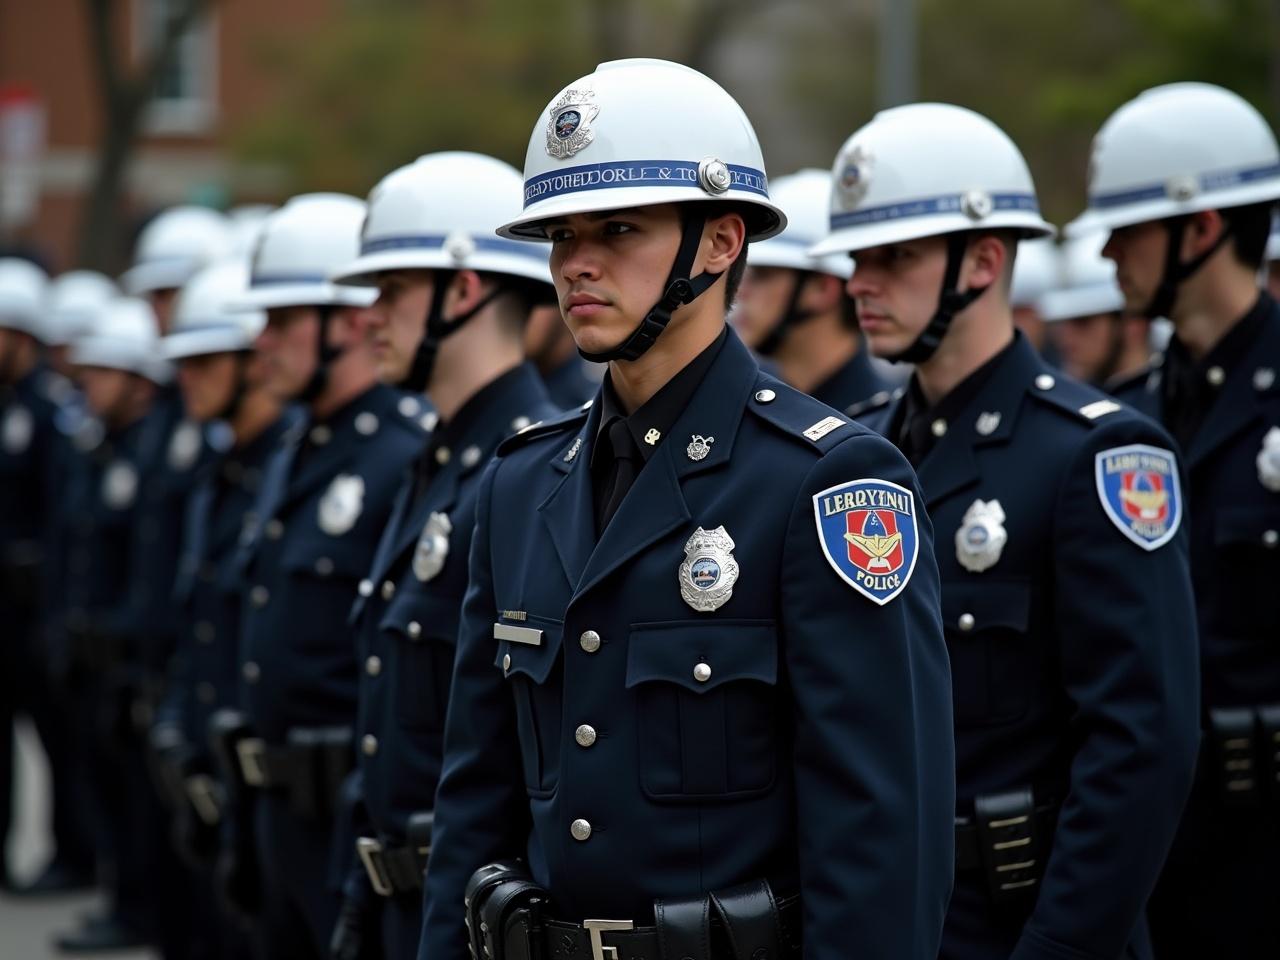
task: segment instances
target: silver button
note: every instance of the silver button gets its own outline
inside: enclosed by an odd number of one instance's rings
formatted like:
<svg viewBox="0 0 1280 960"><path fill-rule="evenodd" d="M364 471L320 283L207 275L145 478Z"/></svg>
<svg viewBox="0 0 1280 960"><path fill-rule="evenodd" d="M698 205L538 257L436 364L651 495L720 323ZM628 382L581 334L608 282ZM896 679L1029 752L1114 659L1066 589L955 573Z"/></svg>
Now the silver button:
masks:
<svg viewBox="0 0 1280 960"><path fill-rule="evenodd" d="M380 593L383 600L391 601L396 591L396 587L393 581L388 580L383 582Z"/></svg>
<svg viewBox="0 0 1280 960"><path fill-rule="evenodd" d="M958 622L959 629L966 632L971 631L975 625L975 617L970 613L967 612L960 615Z"/></svg>
<svg viewBox="0 0 1280 960"><path fill-rule="evenodd" d="M1056 380L1051 374L1041 374L1036 377L1034 382L1036 387L1042 391L1046 391L1054 387Z"/></svg>
<svg viewBox="0 0 1280 960"><path fill-rule="evenodd" d="M269 591L264 585L255 585L250 592L250 601L253 606L257 608L265 607L269 601Z"/></svg>
<svg viewBox="0 0 1280 960"><path fill-rule="evenodd" d="M1225 373L1222 367L1216 365L1209 368L1206 372L1206 378L1211 385L1216 386L1222 385L1225 380Z"/></svg>
<svg viewBox="0 0 1280 960"><path fill-rule="evenodd" d="M1267 529L1262 536L1262 543L1269 548L1275 548L1280 541L1280 532L1274 529Z"/></svg>
<svg viewBox="0 0 1280 960"><path fill-rule="evenodd" d="M397 408L400 414L405 417L413 417L419 412L420 408L419 402L414 398L410 396L405 396L398 401Z"/></svg>
<svg viewBox="0 0 1280 960"><path fill-rule="evenodd" d="M712 670L710 665L704 662L700 662L694 666L693 674L694 678L697 682L704 683L710 679L712 674Z"/></svg>
<svg viewBox="0 0 1280 960"><path fill-rule="evenodd" d="M206 620L200 620L195 623L193 630L195 638L199 643L207 645L213 643L216 637L216 632L215 628L211 622Z"/></svg>
<svg viewBox="0 0 1280 960"><path fill-rule="evenodd" d="M284 525L279 519L271 519L265 526L265 534L267 538L274 541L278 540L282 537L284 530Z"/></svg>
<svg viewBox="0 0 1280 960"><path fill-rule="evenodd" d="M934 436L940 438L946 434L948 427L946 420L941 418L937 418L931 424L931 431Z"/></svg>
<svg viewBox="0 0 1280 960"><path fill-rule="evenodd" d="M592 830L591 824L586 819L575 819L571 825L570 831L573 838L579 841L586 841L591 836Z"/></svg>
<svg viewBox="0 0 1280 960"><path fill-rule="evenodd" d="M369 598L373 594L374 586L371 580L367 579L360 580L358 587L358 592L361 597Z"/></svg>
<svg viewBox="0 0 1280 960"><path fill-rule="evenodd" d="M448 463L451 457L451 451L446 447L441 447L436 450L435 457L436 462L441 465L444 465Z"/></svg>
<svg viewBox="0 0 1280 960"><path fill-rule="evenodd" d="M771 389L763 389L756 392L754 396L755 400L762 404L770 403L776 399L776 392Z"/></svg>
<svg viewBox="0 0 1280 960"><path fill-rule="evenodd" d="M375 756L378 750L378 741L376 737L370 734L367 734L362 737L361 744L361 749L364 754L369 757Z"/></svg>
<svg viewBox="0 0 1280 960"><path fill-rule="evenodd" d="M216 690L212 684L207 682L202 682L197 684L196 689L196 696L200 703L204 705L212 705L217 699Z"/></svg>
<svg viewBox="0 0 1280 960"><path fill-rule="evenodd" d="M597 734L595 729L589 725L584 724L577 727L575 731L575 739L578 745L585 748L591 747L597 741Z"/></svg>
<svg viewBox="0 0 1280 960"><path fill-rule="evenodd" d="M422 634L422 625L417 621L410 621L407 625L407 633L410 638L416 640L420 638Z"/></svg>
<svg viewBox="0 0 1280 960"><path fill-rule="evenodd" d="M319 557L315 563L315 571L324 578L332 574L334 570L334 563L332 559L327 557Z"/></svg>
<svg viewBox="0 0 1280 960"><path fill-rule="evenodd" d="M481 451L478 446L473 445L464 449L460 457L460 462L464 469L470 469L480 462L481 455Z"/></svg>
<svg viewBox="0 0 1280 960"><path fill-rule="evenodd" d="M511 422L511 429L515 431L520 431L531 425L531 420L526 416L518 416Z"/></svg>
<svg viewBox="0 0 1280 960"><path fill-rule="evenodd" d="M367 675L374 678L380 674L382 667L381 659L375 655L371 655L366 659L365 668Z"/></svg>
<svg viewBox="0 0 1280 960"><path fill-rule="evenodd" d="M318 446L322 446L328 443L332 437L332 432L329 427L322 425L318 425L312 429L309 436L311 443Z"/></svg>
<svg viewBox="0 0 1280 960"><path fill-rule="evenodd" d="M354 426L357 432L364 436L369 436L377 432L379 425L378 417L372 411L364 411L355 417Z"/></svg>
<svg viewBox="0 0 1280 960"><path fill-rule="evenodd" d="M601 648L601 637L595 630L587 630L581 634L579 642L582 650L588 653L595 653Z"/></svg>
<svg viewBox="0 0 1280 960"><path fill-rule="evenodd" d="M429 432L433 431L438 423L439 417L434 411L429 411L421 415L419 420L419 424L424 431Z"/></svg>
<svg viewBox="0 0 1280 960"><path fill-rule="evenodd" d="M253 684L257 683L260 678L261 672L259 665L253 661L246 661L242 667L242 675L246 682Z"/></svg>
<svg viewBox="0 0 1280 960"><path fill-rule="evenodd" d="M504 672L509 671L511 666L511 658L510 654L506 654L503 658L502 663Z"/></svg>

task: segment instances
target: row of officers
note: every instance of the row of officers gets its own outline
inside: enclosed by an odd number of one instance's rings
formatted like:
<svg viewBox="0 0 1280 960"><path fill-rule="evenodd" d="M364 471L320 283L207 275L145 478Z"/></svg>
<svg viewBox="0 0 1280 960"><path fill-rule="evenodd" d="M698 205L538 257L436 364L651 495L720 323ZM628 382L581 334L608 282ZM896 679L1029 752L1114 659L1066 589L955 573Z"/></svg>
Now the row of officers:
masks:
<svg viewBox="0 0 1280 960"><path fill-rule="evenodd" d="M1020 151L991 121L960 107L922 103L881 112L844 143L829 174L807 171L770 185L750 121L714 81L677 63L609 62L559 91L535 123L523 172L473 153L433 153L384 177L367 198L304 194L264 218L247 256L229 256L215 215L188 209L161 215L142 236L124 298L73 274L46 291L30 264L0 260L0 358L5 708L31 714L51 761L56 858L28 894L102 883L110 908L59 941L71 953L152 942L169 958L732 960L1276 957L1280 941L1280 308L1264 288L1280 153L1264 118L1231 92L1199 83L1158 87L1118 109L1095 138L1086 211L1067 228L1055 282L1020 291L1050 234ZM1168 341L1149 363L1153 320L1166 325Z"/></svg>

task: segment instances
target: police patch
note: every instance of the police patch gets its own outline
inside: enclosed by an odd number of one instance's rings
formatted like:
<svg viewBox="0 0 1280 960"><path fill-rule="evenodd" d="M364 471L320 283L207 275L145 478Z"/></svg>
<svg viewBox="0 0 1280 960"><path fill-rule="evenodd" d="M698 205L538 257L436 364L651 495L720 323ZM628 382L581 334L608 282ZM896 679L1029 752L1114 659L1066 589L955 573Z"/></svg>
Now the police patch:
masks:
<svg viewBox="0 0 1280 960"><path fill-rule="evenodd" d="M813 497L816 526L824 555L837 574L851 586L878 605L885 605L905 588L915 568L919 543L914 496L910 490L888 481L868 478L849 482L822 491Z"/></svg>
<svg viewBox="0 0 1280 960"><path fill-rule="evenodd" d="M1177 462L1171 451L1142 444L1136 444L1100 451L1095 458L1095 472L1098 495L1107 516L1126 537L1144 550L1153 551L1168 542L1177 532L1183 511Z"/></svg>

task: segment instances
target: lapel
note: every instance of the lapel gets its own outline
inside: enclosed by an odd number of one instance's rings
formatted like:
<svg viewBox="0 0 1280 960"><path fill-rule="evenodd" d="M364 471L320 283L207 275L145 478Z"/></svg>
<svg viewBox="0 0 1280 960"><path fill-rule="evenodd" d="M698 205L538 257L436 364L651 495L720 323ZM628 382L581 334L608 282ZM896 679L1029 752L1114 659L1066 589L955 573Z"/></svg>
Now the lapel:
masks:
<svg viewBox="0 0 1280 960"><path fill-rule="evenodd" d="M570 588L576 589L596 544L594 525L594 495L591 482L590 461L599 425L601 405L598 392L585 421L571 441L558 445L548 464L548 468L562 475L560 481L537 509L552 542Z"/></svg>
<svg viewBox="0 0 1280 960"><path fill-rule="evenodd" d="M948 424L948 429L922 461L917 471L929 508L960 491L975 485L981 479L976 452L985 447L1007 444L1012 435L1027 392L1036 376L1048 370L1023 336L1018 334L1013 345L979 391ZM999 416L998 424L986 434L979 430L980 419L988 426L995 414Z"/></svg>

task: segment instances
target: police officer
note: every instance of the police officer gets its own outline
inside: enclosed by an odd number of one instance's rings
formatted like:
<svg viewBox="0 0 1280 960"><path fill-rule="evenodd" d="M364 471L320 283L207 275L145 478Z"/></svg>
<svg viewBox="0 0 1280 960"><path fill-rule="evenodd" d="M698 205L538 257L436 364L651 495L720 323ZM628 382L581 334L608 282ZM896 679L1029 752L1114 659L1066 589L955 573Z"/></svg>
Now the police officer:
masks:
<svg viewBox="0 0 1280 960"><path fill-rule="evenodd" d="M356 712L357 666L355 644L346 621L360 580L368 570L404 468L422 451L423 435L418 423L399 408L404 395L378 382L369 306L376 293L368 288L335 287L326 277L355 256L365 205L354 198L329 193L295 197L269 218L253 259L251 283L244 306L267 310L268 323L255 344L263 356L267 386L280 398L305 403L307 419L271 463L256 510L259 519L242 557L247 602L242 619L241 698L257 737L240 745L243 778L257 790L254 836L262 870L262 948L272 957L319 957L326 951L339 905L337 864L351 847L335 854L332 842L338 789L353 765L352 730Z"/></svg>
<svg viewBox="0 0 1280 960"><path fill-rule="evenodd" d="M724 319L745 262L745 244L780 232L786 219L769 198L759 145L741 108L711 79L676 63L631 59L604 64L559 92L536 124L526 157L524 213L498 231L506 238L551 242L552 279L580 351L610 368L592 407L532 428L507 442L480 482L471 566L446 729L446 761L437 797L421 957L442 960L487 954L663 957L800 956L816 957L885 956L916 960L934 957L950 883L952 772L948 671L940 630L931 530L913 474L891 445L761 371Z"/></svg>
<svg viewBox="0 0 1280 960"><path fill-rule="evenodd" d="M852 270L848 257L810 257L806 249L823 236L831 178L827 171L804 170L770 184L771 198L788 216L785 231L750 247L749 260L733 313L733 325L747 346L774 364L779 379L841 411L888 388L863 346L852 300L845 294L844 285Z"/></svg>
<svg viewBox="0 0 1280 960"><path fill-rule="evenodd" d="M181 287L201 268L231 255L235 244L235 234L226 216L205 207L185 205L172 207L160 212L146 224L139 234L135 247L132 266L119 278L126 294L146 298L156 315L162 335L169 331L177 295Z"/></svg>
<svg viewBox="0 0 1280 960"><path fill-rule="evenodd" d="M1273 957L1280 933L1275 870L1280 860L1280 709L1280 607L1275 594L1280 565L1280 307L1258 287L1273 204L1280 195L1280 150L1265 120L1245 100L1220 87L1190 83L1153 88L1118 109L1095 137L1087 210L1068 229L1112 231L1103 254L1115 261L1128 309L1171 319L1174 332L1158 366L1117 389L1117 395L1163 421L1185 452L1196 608L1201 646L1203 746L1197 781L1173 851L1151 902L1149 917L1158 956Z"/></svg>
<svg viewBox="0 0 1280 960"><path fill-rule="evenodd" d="M57 276L50 285L46 323L47 334L44 338L46 349L46 361L50 368L69 382L74 378L67 357L71 343L91 330L96 318L109 302L120 295L115 283L103 274L86 270L75 270ZM67 393L64 402L70 402L71 395Z"/></svg>
<svg viewBox="0 0 1280 960"><path fill-rule="evenodd" d="M545 248L494 237L494 230L519 211L522 185L519 173L501 161L469 152L429 154L386 177L372 192L360 257L339 272L341 282L377 284L381 294L374 308L383 377L428 397L440 419L429 447L404 482L353 613L363 666L360 686L358 795L369 818L346 884L346 905L335 931L332 954L342 960L375 955L413 960L421 932L423 850L430 846L430 815L442 760L444 719L474 522L475 495L482 470L502 438L555 412L535 367L522 361L523 324L533 298L546 299L550 288ZM378 921L381 925L381 951L376 951Z"/></svg>
<svg viewBox="0 0 1280 960"><path fill-rule="evenodd" d="M1009 300L1013 259L1023 238L1048 235L1028 169L1016 146L991 121L959 106L918 104L884 111L850 137L835 160L829 236L814 253L851 252L856 264L849 288L873 353L917 365L904 394L869 411L865 421L896 442L919 472L927 508L940 537L943 619L952 667L957 759L956 878L940 955L951 960L1151 956L1141 915L1189 790L1196 749L1196 659L1179 464L1167 435L1152 422L1047 367L1014 324Z"/></svg>
<svg viewBox="0 0 1280 960"><path fill-rule="evenodd" d="M1272 299L1280 299L1280 211L1273 215L1271 234L1267 244L1266 257L1266 288Z"/></svg>
<svg viewBox="0 0 1280 960"><path fill-rule="evenodd" d="M1124 310L1124 298L1117 281L1114 263L1101 256L1106 233L1096 233L1067 241L1057 252L1058 267L1053 284L1038 300L1038 312L1048 325L1049 339L1056 349L1064 372L1073 377L1105 390L1145 369L1150 361L1150 319Z"/></svg>
<svg viewBox="0 0 1280 960"><path fill-rule="evenodd" d="M176 302L173 329L162 343L165 355L175 366L187 414L205 430L217 455L197 469L195 486L187 504L176 591L183 623L150 739L159 755L173 820L173 839L192 872L188 937L200 941L201 957L244 957L246 947L232 918L220 914L213 892L212 867L228 805L232 800L207 746L207 731L214 712L236 707L240 594L235 557L240 532L250 523L268 457L278 449L285 424L279 400L266 390L251 346L265 322L265 313L235 309L248 287L248 270L244 260L234 259L204 268L183 287Z"/></svg>
<svg viewBox="0 0 1280 960"><path fill-rule="evenodd" d="M1056 367L1059 363L1056 347L1048 333L1048 327L1040 308L1042 296L1054 285L1058 266L1056 246L1052 238L1047 236L1027 240L1020 245L1014 266L1009 295L1009 299L1015 326L1042 357Z"/></svg>

